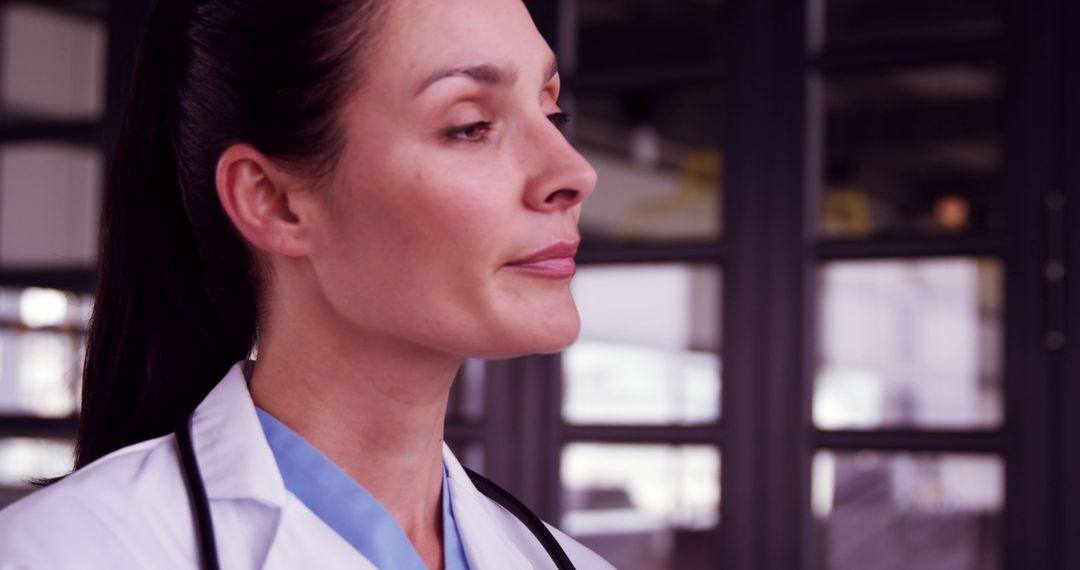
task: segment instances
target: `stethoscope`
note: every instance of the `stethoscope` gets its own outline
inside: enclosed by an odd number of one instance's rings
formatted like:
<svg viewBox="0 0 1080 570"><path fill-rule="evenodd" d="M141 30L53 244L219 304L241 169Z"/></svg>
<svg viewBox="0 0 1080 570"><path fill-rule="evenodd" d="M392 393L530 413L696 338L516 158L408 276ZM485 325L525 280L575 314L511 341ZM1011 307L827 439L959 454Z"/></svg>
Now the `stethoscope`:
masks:
<svg viewBox="0 0 1080 570"><path fill-rule="evenodd" d="M191 414L179 421L175 434L178 445L181 466L191 504L200 553L201 567L205 570L220 570L209 504L201 474L195 456L190 433ZM465 468L466 472L477 489L486 496L510 512L526 526L543 547L559 570L576 570L569 558L541 519L511 494L494 483L472 470Z"/></svg>

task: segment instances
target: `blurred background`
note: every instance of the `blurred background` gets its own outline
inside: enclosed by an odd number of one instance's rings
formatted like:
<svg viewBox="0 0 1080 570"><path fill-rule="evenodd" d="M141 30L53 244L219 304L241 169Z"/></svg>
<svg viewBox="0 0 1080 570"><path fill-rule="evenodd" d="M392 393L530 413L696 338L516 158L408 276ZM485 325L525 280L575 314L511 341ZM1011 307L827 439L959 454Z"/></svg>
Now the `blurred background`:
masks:
<svg viewBox="0 0 1080 570"><path fill-rule="evenodd" d="M580 339L562 354L466 364L453 392L446 437L466 463L505 485L541 514L625 570L705 569L1062 570L1080 567L1080 289L1066 268L1079 266L1080 164L1080 2L1059 0L528 0L536 22L558 54L565 86L562 104L575 118L568 134L600 173L599 188L584 209L581 267L572 287L584 320ZM99 200L147 0L0 1L0 506L31 491L28 479L62 474L71 468L85 330L94 295Z"/></svg>

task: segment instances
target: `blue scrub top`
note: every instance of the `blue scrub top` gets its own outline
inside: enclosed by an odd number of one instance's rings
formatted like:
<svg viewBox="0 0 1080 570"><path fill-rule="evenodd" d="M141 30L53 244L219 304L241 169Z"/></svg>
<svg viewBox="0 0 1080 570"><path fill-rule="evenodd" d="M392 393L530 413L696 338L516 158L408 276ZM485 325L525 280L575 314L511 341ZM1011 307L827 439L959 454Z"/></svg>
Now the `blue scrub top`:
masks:
<svg viewBox="0 0 1080 570"><path fill-rule="evenodd" d="M329 459L294 431L265 411L256 407L257 414L282 476L286 488L296 496L316 515L381 570L427 570L420 556L393 517L371 494ZM443 470L442 503L444 551L444 566L446 570L468 570L468 566L454 517L444 465Z"/></svg>

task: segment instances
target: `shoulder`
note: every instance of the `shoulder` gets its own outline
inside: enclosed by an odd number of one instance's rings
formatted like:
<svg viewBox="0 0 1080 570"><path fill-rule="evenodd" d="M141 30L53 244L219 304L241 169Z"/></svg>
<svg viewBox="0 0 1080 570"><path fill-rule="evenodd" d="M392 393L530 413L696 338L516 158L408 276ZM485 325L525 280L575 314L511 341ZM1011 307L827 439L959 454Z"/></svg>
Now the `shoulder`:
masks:
<svg viewBox="0 0 1080 570"><path fill-rule="evenodd" d="M125 563L133 567L139 566L137 554L147 541L167 545L177 534L174 512L186 506L172 436L165 436L123 448L20 500L0 511L0 570L18 568L124 567Z"/></svg>
<svg viewBox="0 0 1080 570"><path fill-rule="evenodd" d="M545 523L551 532L573 563L576 568L583 570L615 570L615 567L590 549L564 533L550 524Z"/></svg>

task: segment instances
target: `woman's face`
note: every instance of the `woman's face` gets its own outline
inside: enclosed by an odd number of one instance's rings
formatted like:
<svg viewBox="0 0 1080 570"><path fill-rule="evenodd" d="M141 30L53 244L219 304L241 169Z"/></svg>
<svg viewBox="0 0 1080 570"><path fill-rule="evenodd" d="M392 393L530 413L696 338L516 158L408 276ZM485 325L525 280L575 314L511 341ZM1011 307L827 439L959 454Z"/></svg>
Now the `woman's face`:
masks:
<svg viewBox="0 0 1080 570"><path fill-rule="evenodd" d="M334 178L323 219L314 225L311 258L315 279L334 311L354 331L394 338L458 357L504 358L527 353L557 351L574 340L580 324L569 290L581 203L595 187L596 172L567 142L557 126L559 83L553 56L520 0L393 0L377 48L365 64L365 83L342 111L348 141Z"/></svg>

